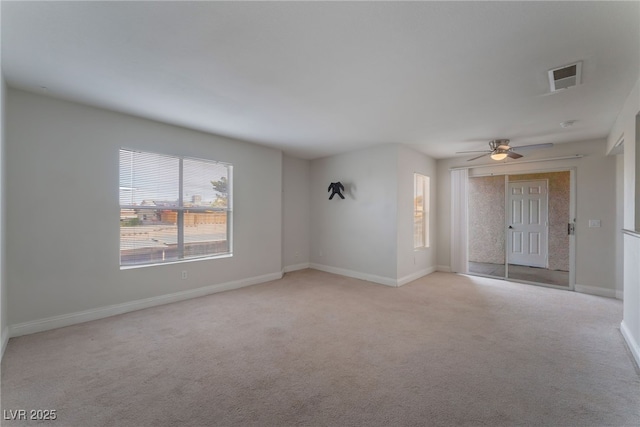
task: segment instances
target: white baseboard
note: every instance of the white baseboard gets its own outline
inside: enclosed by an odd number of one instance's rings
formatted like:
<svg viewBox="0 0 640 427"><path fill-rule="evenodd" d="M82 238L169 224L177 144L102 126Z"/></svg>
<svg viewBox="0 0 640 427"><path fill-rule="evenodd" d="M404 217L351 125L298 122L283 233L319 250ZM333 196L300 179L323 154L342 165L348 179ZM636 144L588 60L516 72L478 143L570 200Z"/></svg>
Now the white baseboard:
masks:
<svg viewBox="0 0 640 427"><path fill-rule="evenodd" d="M282 273L278 272L204 287L138 300L62 315L26 322L10 326L8 335L12 337L35 333L76 324L108 317L129 312L203 296L224 291L236 289L282 278Z"/></svg>
<svg viewBox="0 0 640 427"><path fill-rule="evenodd" d="M397 287L397 280L391 278L369 274L330 266L322 265L323 264L310 263L309 267L314 269L331 273L368 281L388 286Z"/></svg>
<svg viewBox="0 0 640 427"><path fill-rule="evenodd" d="M624 319L621 323L620 330L634 358L638 367L640 367L640 346L631 333L626 325Z"/></svg>
<svg viewBox="0 0 640 427"><path fill-rule="evenodd" d="M576 292L606 297L611 298L616 298L616 291L613 289L604 288L584 285L575 284L574 291Z"/></svg>
<svg viewBox="0 0 640 427"><path fill-rule="evenodd" d="M436 271L443 272L451 273L451 267L449 266L439 265L437 266L436 267Z"/></svg>
<svg viewBox="0 0 640 427"><path fill-rule="evenodd" d="M621 290L616 290L615 293L615 298L621 300L625 299L624 298L624 292Z"/></svg>
<svg viewBox="0 0 640 427"><path fill-rule="evenodd" d="M306 262L308 263L301 263L284 267L283 272L288 273L286 272L291 272L310 268L310 263Z"/></svg>
<svg viewBox="0 0 640 427"><path fill-rule="evenodd" d="M429 268L421 270L415 273L406 276L397 280L397 286L401 286L411 282L436 271L436 267L429 267Z"/></svg>
<svg viewBox="0 0 640 427"><path fill-rule="evenodd" d="M9 329L10 328L6 327L2 330L1 337L0 362L1 361L3 357L8 343L9 337Z"/></svg>

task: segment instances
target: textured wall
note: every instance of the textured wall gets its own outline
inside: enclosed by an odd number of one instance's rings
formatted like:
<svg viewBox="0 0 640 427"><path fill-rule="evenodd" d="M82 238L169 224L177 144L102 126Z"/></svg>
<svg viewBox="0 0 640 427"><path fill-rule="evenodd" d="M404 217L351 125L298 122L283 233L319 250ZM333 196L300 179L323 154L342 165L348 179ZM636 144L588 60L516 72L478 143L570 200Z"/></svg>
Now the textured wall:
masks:
<svg viewBox="0 0 640 427"><path fill-rule="evenodd" d="M469 260L475 262L496 263L500 264L504 262L504 251L505 245L504 234L505 214L504 210L505 190L504 176L487 176L469 178ZM570 213L570 172L566 172L536 173L509 176L509 181L518 181L538 179L549 179L549 269L569 271L569 240L566 229Z"/></svg>
<svg viewBox="0 0 640 427"><path fill-rule="evenodd" d="M505 201L505 180L503 175L469 178L469 261L476 262L503 264L505 260L505 211L504 207Z"/></svg>

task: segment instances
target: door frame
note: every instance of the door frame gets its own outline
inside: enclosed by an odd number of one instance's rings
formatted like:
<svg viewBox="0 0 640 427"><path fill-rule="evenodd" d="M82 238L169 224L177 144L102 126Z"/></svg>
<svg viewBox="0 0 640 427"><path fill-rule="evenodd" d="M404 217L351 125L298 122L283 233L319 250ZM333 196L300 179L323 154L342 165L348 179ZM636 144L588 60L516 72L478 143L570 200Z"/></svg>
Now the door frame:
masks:
<svg viewBox="0 0 640 427"><path fill-rule="evenodd" d="M490 165L468 168L468 175L467 180L471 178L487 176L503 176L505 183L505 213L508 206L508 175L519 175L539 173L569 172L570 176L570 203L569 208L570 214L569 223L574 225L575 230L577 206L576 202L577 186L577 178L576 180L577 167L571 166L552 168L530 168L526 167L515 170L508 169L504 171L497 168L493 169L493 172L488 171L483 173L469 173L476 169L483 169L490 168ZM560 286L538 282L534 282L510 278L508 276L508 260L505 240L505 277L501 278L494 276L485 276L503 280L565 290L575 291L576 275L576 235L574 231L574 234L569 235L569 286ZM464 206L466 216L468 217L468 199ZM505 239L508 226L507 221L507 217L505 214ZM469 236L468 231L466 234L467 248ZM472 275L484 276L483 274L474 274Z"/></svg>

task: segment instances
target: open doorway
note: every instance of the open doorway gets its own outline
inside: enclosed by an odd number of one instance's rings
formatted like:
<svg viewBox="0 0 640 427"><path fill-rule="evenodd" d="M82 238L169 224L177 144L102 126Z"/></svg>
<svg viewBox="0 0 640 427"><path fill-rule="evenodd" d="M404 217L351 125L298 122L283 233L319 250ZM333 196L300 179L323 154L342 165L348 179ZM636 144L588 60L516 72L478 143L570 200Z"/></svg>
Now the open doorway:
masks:
<svg viewBox="0 0 640 427"><path fill-rule="evenodd" d="M571 222L571 171L566 171L502 175L478 176L469 178L468 216L469 220L468 243L468 270L470 274L504 278L568 289L573 289L570 276L571 264L571 245L568 227Z"/></svg>

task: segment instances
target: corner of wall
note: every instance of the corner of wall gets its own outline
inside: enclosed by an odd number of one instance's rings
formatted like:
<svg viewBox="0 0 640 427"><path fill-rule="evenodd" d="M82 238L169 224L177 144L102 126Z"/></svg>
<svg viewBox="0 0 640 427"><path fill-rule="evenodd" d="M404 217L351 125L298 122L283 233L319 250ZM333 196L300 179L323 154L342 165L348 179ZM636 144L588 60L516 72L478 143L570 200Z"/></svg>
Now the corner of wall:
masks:
<svg viewBox="0 0 640 427"><path fill-rule="evenodd" d="M398 146L396 170L397 180L397 189L396 248L396 275L399 286L412 281L436 270L436 255L438 246L436 234L437 227L436 220L437 172L436 161L429 156L421 152L405 146ZM414 229L413 221L415 173L429 177L429 216L428 220L429 240L429 247L414 250Z"/></svg>
<svg viewBox="0 0 640 427"><path fill-rule="evenodd" d="M342 268L336 267L315 263L311 263L310 268L330 273L353 278L393 287L399 287L398 282L396 279L363 272Z"/></svg>
<svg viewBox="0 0 640 427"><path fill-rule="evenodd" d="M6 183L5 176L5 141L6 135L5 126L6 122L5 118L6 114L6 83L2 71L1 58L0 60L0 328L2 339L0 351L0 360L1 362L8 340L8 319L7 288L5 266L5 246L5 224L6 220L5 209L5 187ZM1 11L0 13L0 21L1 19Z"/></svg>
<svg viewBox="0 0 640 427"><path fill-rule="evenodd" d="M618 293L613 289L587 285L575 284L574 289L575 292L610 298L617 298Z"/></svg>
<svg viewBox="0 0 640 427"><path fill-rule="evenodd" d="M292 265L288 265L283 267L283 273L287 273L291 272L310 268L311 264L311 263L307 262L303 262L303 263L294 264Z"/></svg>
<svg viewBox="0 0 640 427"><path fill-rule="evenodd" d="M397 286L399 287L419 279L432 273L437 271L437 267L432 266L432 267L425 268L403 277L397 279Z"/></svg>
<svg viewBox="0 0 640 427"><path fill-rule="evenodd" d="M638 343L624 320L621 323L620 330L625 340L628 345L629 349L633 356L638 367L640 367L640 344Z"/></svg>
<svg viewBox="0 0 640 427"><path fill-rule="evenodd" d="M342 271L355 273L386 282L397 278L397 192L395 158L397 151L396 145L384 145L312 160L310 171L310 217L311 239L310 264L333 269L332 272ZM330 182L341 181L345 188L345 199L328 200L327 186Z"/></svg>
<svg viewBox="0 0 640 427"><path fill-rule="evenodd" d="M636 210L640 209L640 200L638 194L640 183L640 121L637 116L640 112L640 76L626 100L608 137L607 146L610 150L617 142L622 134L624 138L623 179L623 228L631 230L635 227L638 214ZM623 259L622 287L623 297L623 320L621 324L621 332L638 365L640 366L640 270L637 263L638 255L640 255L640 238L634 234L624 234L622 243Z"/></svg>
<svg viewBox="0 0 640 427"><path fill-rule="evenodd" d="M0 346L1 344L0 353L0 361L1 361L3 357L8 343L9 337L9 328L5 326L2 330L1 335L1 341Z"/></svg>
<svg viewBox="0 0 640 427"><path fill-rule="evenodd" d="M310 160L295 158L284 154L282 160L282 266L283 272L288 272L308 268L310 261L310 226L311 222L310 217Z"/></svg>
<svg viewBox="0 0 640 427"><path fill-rule="evenodd" d="M626 101L618 115L616 120L607 138L606 149L606 153L609 154L614 150L615 146L620 140L621 137L625 136L625 124L631 114L636 115L633 111L634 109L640 101L640 78L639 78L630 93Z"/></svg>

